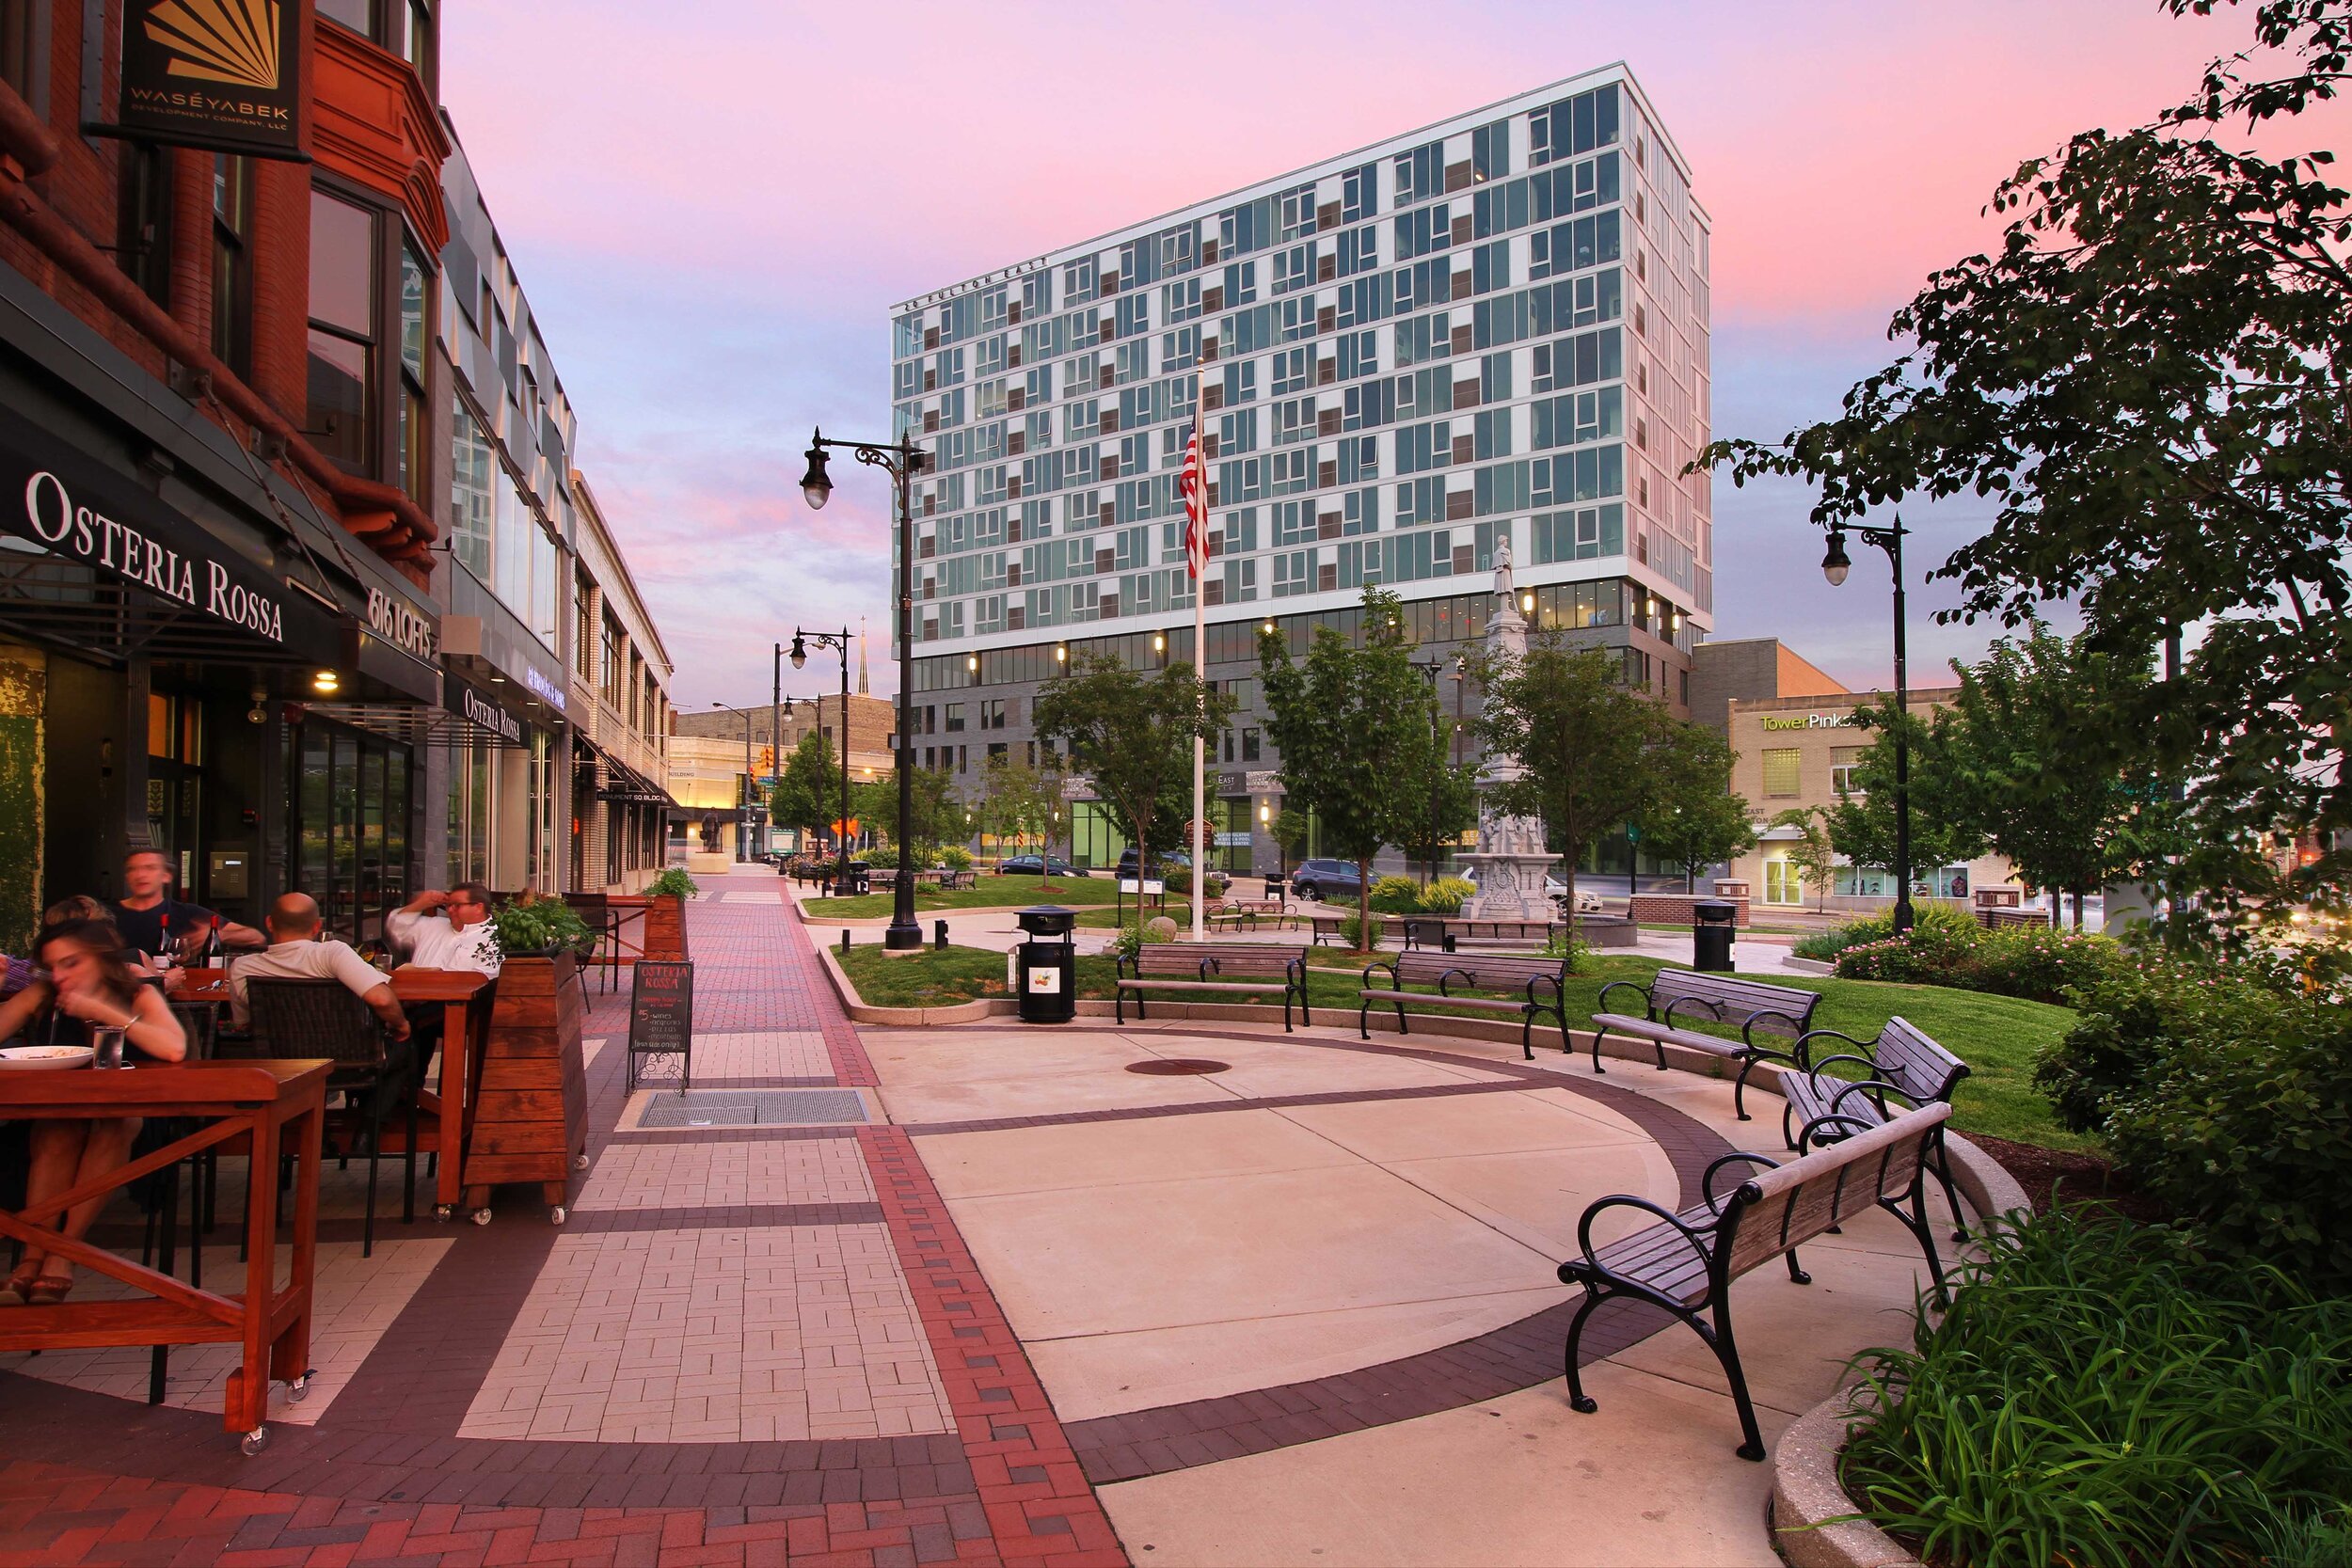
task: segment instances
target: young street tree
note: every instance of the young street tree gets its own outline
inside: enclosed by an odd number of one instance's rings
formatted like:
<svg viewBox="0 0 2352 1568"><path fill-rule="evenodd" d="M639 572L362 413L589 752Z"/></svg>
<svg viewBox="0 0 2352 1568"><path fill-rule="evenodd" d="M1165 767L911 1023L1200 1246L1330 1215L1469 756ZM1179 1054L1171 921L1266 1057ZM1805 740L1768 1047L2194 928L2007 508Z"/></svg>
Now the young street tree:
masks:
<svg viewBox="0 0 2352 1568"><path fill-rule="evenodd" d="M1641 812L1642 844L1661 861L1686 869L1686 891L1693 891L1698 869L1731 860L1755 846L1756 834L1748 800L1729 791L1729 777L1735 755L1722 736L1698 724L1678 723L1670 730L1658 756L1651 798Z"/></svg>
<svg viewBox="0 0 2352 1568"><path fill-rule="evenodd" d="M2185 811L2195 835L2182 875L2224 912L2251 897L2280 916L2298 899L2342 909L2352 885L2352 441L2347 441L2345 367L2352 362L2352 196L2329 180L2331 151L2275 159L2239 150L2256 128L2279 141L2286 120L2343 89L2352 22L2344 0L2267 0L2252 9L2257 52L2214 63L2190 100L2137 130L2083 132L2052 154L2028 160L1995 192L1994 209L2013 216L2001 245L1936 273L1890 328L1915 347L1848 391L1840 415L1770 442L1718 442L1699 461L1730 464L1735 483L1767 473L1799 476L1820 486L1817 522L1847 522L1910 497L1984 496L1997 509L1989 530L1953 553L1936 574L1960 584L1962 615L2021 625L2052 599L2080 608L2088 650L2127 660L2187 634L2178 675L2111 702L2099 727L2140 744L2152 766L2188 781ZM2261 853L2276 830L2317 833L2316 857L2281 874ZM2163 0L2174 14L2216 10L2214 0Z"/></svg>
<svg viewBox="0 0 2352 1568"><path fill-rule="evenodd" d="M1371 944L1369 918L1370 863L1384 845L1406 842L1430 806L1426 776L1399 764L1435 749L1436 697L1411 657L1413 645L1404 631L1400 599L1374 586L1364 589L1357 637L1318 626L1302 662L1295 662L1280 632L1261 631L1260 655L1270 736L1279 752L1286 800L1295 808L1315 814L1328 852L1357 864L1359 878L1358 936L1365 947Z"/></svg>
<svg viewBox="0 0 2352 1568"><path fill-rule="evenodd" d="M1035 844L1043 851L1056 809L1061 801L1059 776L1008 754L989 758L976 812L981 830L1013 846L1016 852Z"/></svg>
<svg viewBox="0 0 2352 1568"><path fill-rule="evenodd" d="M965 809L952 795L952 776L941 769L917 768L912 775L912 816L906 827L907 842L919 848L933 848L943 842L964 838ZM895 778L882 777L853 787L852 801L863 826L896 843L899 841L898 793Z"/></svg>
<svg viewBox="0 0 2352 1568"><path fill-rule="evenodd" d="M1961 771L1952 757L1955 717L1949 708L1937 710L1930 721L1915 711L1898 718L1891 696L1855 708L1854 724L1880 733L1852 768L1853 790L1821 814L1835 849L1854 865L1892 871L1896 861L1896 789L1893 735L1899 722L1910 748L1907 782L1914 888L1928 880L1921 873L1971 861L1985 853L1988 840L1962 787Z"/></svg>
<svg viewBox="0 0 2352 1568"><path fill-rule="evenodd" d="M1207 738L1221 731L1234 705L1229 696L1209 692L1189 663L1177 662L1147 678L1109 655L1089 654L1044 685L1035 704L1034 722L1040 736L1063 740L1072 770L1086 776L1143 855L1170 843L1188 806L1193 736Z"/></svg>
<svg viewBox="0 0 2352 1568"><path fill-rule="evenodd" d="M842 811L840 762L824 736L811 730L787 755L782 775L771 792L771 808L775 823L811 835L829 834Z"/></svg>
<svg viewBox="0 0 2352 1568"><path fill-rule="evenodd" d="M1484 678L1487 703L1478 727L1489 754L1516 756L1525 772L1521 780L1489 787L1490 800L1504 813L1542 816L1552 845L1560 851L1569 910L1574 908L1578 866L1598 835L1640 816L1652 796L1654 770L1674 752L1676 721L1658 704L1625 685L1620 659L1602 649L1572 646L1549 633L1531 646L1523 660L1488 669Z"/></svg>
<svg viewBox="0 0 2352 1568"><path fill-rule="evenodd" d="M1772 819L1772 827L1793 829L1801 835L1791 843L1786 856L1788 863L1797 867L1804 886L1816 892L1818 911L1825 909L1826 895L1834 879L1838 853L1823 822L1821 809L1794 807L1778 812Z"/></svg>
<svg viewBox="0 0 2352 1568"><path fill-rule="evenodd" d="M1478 808L1476 768L1470 765L1455 766L1448 754L1447 736L1435 731L1407 753L1393 759L1400 775L1400 787L1407 798L1418 797L1422 803L1418 814L1409 813L1398 825L1396 843L1409 860L1422 863L1424 881L1436 876L1437 863L1445 847L1476 821Z"/></svg>

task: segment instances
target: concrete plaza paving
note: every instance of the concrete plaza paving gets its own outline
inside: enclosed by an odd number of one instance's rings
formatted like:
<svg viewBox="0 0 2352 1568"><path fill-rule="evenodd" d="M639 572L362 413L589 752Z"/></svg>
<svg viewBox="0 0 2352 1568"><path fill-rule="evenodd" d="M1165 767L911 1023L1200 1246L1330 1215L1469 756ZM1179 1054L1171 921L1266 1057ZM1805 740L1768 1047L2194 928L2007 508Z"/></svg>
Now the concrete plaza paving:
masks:
<svg viewBox="0 0 2352 1568"><path fill-rule="evenodd" d="M0 1356L0 1563L1767 1563L1764 1467L1736 1459L1737 1422L1711 1355L1688 1331L1630 1311L1597 1317L1586 1349L1597 1416L1566 1410L1558 1356L1572 1293L1553 1277L1585 1202L1611 1191L1686 1204L1698 1168L1727 1147L1776 1145L1776 1120L1734 1121L1727 1085L1623 1063L1602 1078L1554 1053L1529 1065L1510 1046L1445 1037L1368 1044L1348 1030L1194 1023L851 1027L779 878L720 878L688 911L697 997L697 1086L731 1092L842 1090L866 1119L666 1126L623 1085L623 998L596 991L589 1025L592 1164L560 1229L535 1202L502 1194L490 1226L381 1223L373 1259L358 1258L358 1171L328 1174L311 1399L272 1410L273 1444L250 1460L219 1430L220 1353L176 1352L166 1403L147 1406L144 1350ZM1813 1287L1759 1273L1734 1288L1746 1360L1769 1439L1833 1389L1851 1351L1902 1338L1921 1269L1910 1236L1876 1213L1807 1248ZM233 1227L207 1250L208 1279L231 1277ZM136 1249L135 1215L109 1227Z"/></svg>

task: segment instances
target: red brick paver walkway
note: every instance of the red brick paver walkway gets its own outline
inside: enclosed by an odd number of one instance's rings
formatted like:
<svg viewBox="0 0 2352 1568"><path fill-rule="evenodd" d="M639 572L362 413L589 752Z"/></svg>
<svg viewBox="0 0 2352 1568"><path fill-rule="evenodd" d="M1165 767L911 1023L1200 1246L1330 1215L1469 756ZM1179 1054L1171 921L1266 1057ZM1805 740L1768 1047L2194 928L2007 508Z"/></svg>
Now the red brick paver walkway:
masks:
<svg viewBox="0 0 2352 1568"><path fill-rule="evenodd" d="M625 997L597 995L587 1032L609 1042L591 1061L592 1151L615 1158L576 1187L572 1223L556 1230L532 1204L503 1207L490 1227L388 1227L395 1236L449 1245L314 1425L274 1419L271 1448L245 1460L210 1409L147 1406L18 1370L0 1375L0 1568L14 1564L818 1564L1026 1563L1047 1568L1108 1568L1127 1560L1033 1371L907 1136L889 1125L622 1132ZM742 877L689 911L698 1038L728 1038L721 1088L871 1086L875 1075L778 883ZM606 1440L615 1424L694 1402L695 1431L724 1423L734 1404L690 1385L701 1345L731 1352L738 1321L745 1340L805 1389L809 1422L915 1426L909 1434L680 1441ZM794 1343L770 1346L751 1296L787 1294L808 1267L835 1283L793 1308ZM577 1439L468 1433L546 1430L540 1418L558 1396L589 1409L597 1434ZM857 1347L893 1301L911 1300L921 1346ZM628 1262L587 1271L575 1300L556 1259L608 1244L628 1247ZM713 1298L704 1257L742 1252L740 1297ZM873 1406L877 1365L937 1389ZM529 1334L576 1306L576 1316L546 1330L558 1364L534 1372ZM810 1144L807 1160L739 1159L742 1145ZM520 1422L485 1406L487 1390L533 1402ZM887 1237L881 1256L859 1254L856 1236ZM743 1074L762 1059L790 1069L765 1079ZM685 1272L669 1298L660 1264ZM704 1380L752 1385L738 1369ZM854 1149L855 1164L817 1154Z"/></svg>

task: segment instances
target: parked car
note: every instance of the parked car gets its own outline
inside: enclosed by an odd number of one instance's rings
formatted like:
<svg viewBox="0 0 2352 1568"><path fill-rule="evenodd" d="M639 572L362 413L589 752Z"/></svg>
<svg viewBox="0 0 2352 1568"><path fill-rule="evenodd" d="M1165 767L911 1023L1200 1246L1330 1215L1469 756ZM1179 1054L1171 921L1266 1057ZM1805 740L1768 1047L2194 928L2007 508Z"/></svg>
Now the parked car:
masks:
<svg viewBox="0 0 2352 1568"><path fill-rule="evenodd" d="M1291 886L1301 900L1315 901L1333 899L1351 901L1361 897L1362 885L1355 863L1332 859L1311 859L1301 863L1292 875Z"/></svg>
<svg viewBox="0 0 2352 1568"><path fill-rule="evenodd" d="M1152 856L1153 875L1160 875L1169 870L1189 867L1189 856L1180 851L1165 851ZM1135 847L1131 846L1123 851L1115 874L1124 879L1137 877L1138 856Z"/></svg>
<svg viewBox="0 0 2352 1568"><path fill-rule="evenodd" d="M1002 861L995 867L995 874L1084 878L1089 873L1055 857L1041 857L1036 854L1024 854Z"/></svg>

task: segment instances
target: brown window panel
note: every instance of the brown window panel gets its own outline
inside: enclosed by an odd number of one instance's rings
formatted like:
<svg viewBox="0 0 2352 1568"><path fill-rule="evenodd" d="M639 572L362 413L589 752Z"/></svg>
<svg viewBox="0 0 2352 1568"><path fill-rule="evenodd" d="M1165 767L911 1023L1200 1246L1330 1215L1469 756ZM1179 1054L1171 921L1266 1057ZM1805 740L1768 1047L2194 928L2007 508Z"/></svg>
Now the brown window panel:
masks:
<svg viewBox="0 0 2352 1568"><path fill-rule="evenodd" d="M1335 407L1320 410L1317 417L1317 435L1322 436L1337 435L1341 432L1343 419L1343 408Z"/></svg>
<svg viewBox="0 0 2352 1568"><path fill-rule="evenodd" d="M1318 258L1316 277L1318 282L1332 281L1336 277L1336 255L1325 255Z"/></svg>
<svg viewBox="0 0 2352 1568"><path fill-rule="evenodd" d="M1210 338L1204 341L1200 355L1200 361L1203 363L1212 362L1217 359L1219 353L1219 339Z"/></svg>
<svg viewBox="0 0 2352 1568"><path fill-rule="evenodd" d="M1219 486L1214 482L1206 486L1206 504L1212 508L1219 504Z"/></svg>
<svg viewBox="0 0 2352 1568"><path fill-rule="evenodd" d="M1104 295L1115 293L1120 286L1120 276L1116 273L1106 273L1102 276L1099 284L1099 292Z"/></svg>
<svg viewBox="0 0 2352 1568"><path fill-rule="evenodd" d="M1224 395L1222 384L1218 383L1206 386L1201 389L1201 399L1203 409L1211 411L1220 409L1224 404Z"/></svg>
<svg viewBox="0 0 2352 1568"><path fill-rule="evenodd" d="M1025 607L1014 606L1008 606L1005 614L1005 623L1007 630L1022 630L1025 623Z"/></svg>
<svg viewBox="0 0 2352 1568"><path fill-rule="evenodd" d="M1335 462L1327 462L1319 465L1317 474L1317 488L1328 487L1337 484L1337 466Z"/></svg>
<svg viewBox="0 0 2352 1568"><path fill-rule="evenodd" d="M1327 357L1317 360L1316 378L1316 386L1331 385L1336 379L1336 359Z"/></svg>
<svg viewBox="0 0 2352 1568"><path fill-rule="evenodd" d="M1099 506L1098 526L1111 526L1115 520L1115 503L1111 501L1104 501Z"/></svg>
<svg viewBox="0 0 2352 1568"><path fill-rule="evenodd" d="M935 369L925 369L923 380L923 389L927 392L937 389L937 372Z"/></svg>
<svg viewBox="0 0 2352 1568"><path fill-rule="evenodd" d="M1106 317L1100 322L1098 341L1108 342L1114 340L1115 332L1115 321ZM1104 372L1104 378L1103 385L1108 386L1110 372L1106 369Z"/></svg>
<svg viewBox="0 0 2352 1568"><path fill-rule="evenodd" d="M1205 607L1216 607L1224 602L1224 580L1220 578L1213 578L1203 580L1203 602Z"/></svg>
<svg viewBox="0 0 2352 1568"><path fill-rule="evenodd" d="M1224 308L1224 292L1221 285L1216 285L1204 290L1202 295L1202 307L1205 313L1220 313Z"/></svg>
<svg viewBox="0 0 2352 1568"><path fill-rule="evenodd" d="M1021 518L1018 515L1008 517L1005 535L1008 543L1018 543L1023 538Z"/></svg>
<svg viewBox="0 0 2352 1568"><path fill-rule="evenodd" d="M1025 405L1025 387L1017 387L1009 389L1008 393L1008 410L1013 412L1022 411Z"/></svg>
<svg viewBox="0 0 2352 1568"><path fill-rule="evenodd" d="M1327 592L1337 588L1337 569L1335 563L1327 563L1317 566L1317 590Z"/></svg>
<svg viewBox="0 0 2352 1568"><path fill-rule="evenodd" d="M1203 432L1200 441L1201 453L1204 460L1212 460L1217 455L1217 432Z"/></svg>
<svg viewBox="0 0 2352 1568"><path fill-rule="evenodd" d="M1472 516L1474 494L1470 489L1449 493L1447 498L1446 517L1449 521L1467 519Z"/></svg>
<svg viewBox="0 0 2352 1568"><path fill-rule="evenodd" d="M924 346L926 350L934 350L938 347L939 340L939 329L935 327L930 327L926 329L924 337Z"/></svg>
<svg viewBox="0 0 2352 1568"><path fill-rule="evenodd" d="M925 516L930 515L936 511L937 499L936 495L926 495L923 499L923 509Z"/></svg>
<svg viewBox="0 0 2352 1568"><path fill-rule="evenodd" d="M1213 262L1217 259L1219 243L1218 239L1212 237L1203 241L1201 249L1203 264Z"/></svg>
<svg viewBox="0 0 2352 1568"><path fill-rule="evenodd" d="M923 428L926 434L937 432L939 424L939 414L937 410L927 410L924 416Z"/></svg>
<svg viewBox="0 0 2352 1568"><path fill-rule="evenodd" d="M1458 245L1470 243L1473 234L1471 215L1466 214L1454 218L1451 227L1452 243Z"/></svg>
<svg viewBox="0 0 2352 1568"><path fill-rule="evenodd" d="M1098 474L1099 482L1106 483L1116 480L1119 475L1119 460L1115 457L1106 457L1100 460Z"/></svg>
<svg viewBox="0 0 2352 1568"><path fill-rule="evenodd" d="M1473 327L1466 324L1454 327L1451 334L1451 352L1455 355L1467 354L1471 351L1473 344Z"/></svg>
<svg viewBox="0 0 2352 1568"><path fill-rule="evenodd" d="M1317 226L1319 230L1327 230L1337 228L1342 220L1342 208L1338 201L1323 203L1317 210Z"/></svg>
<svg viewBox="0 0 2352 1568"><path fill-rule="evenodd" d="M1006 571L1006 584L1008 588L1019 586L1021 582L1022 568L1018 562L1009 562Z"/></svg>
<svg viewBox="0 0 2352 1568"><path fill-rule="evenodd" d="M1023 306L1021 301L1017 300L1009 301L1008 313L1008 325L1016 325L1021 321Z"/></svg>
<svg viewBox="0 0 2352 1568"><path fill-rule="evenodd" d="M1453 443L1453 461L1457 464L1471 462L1474 456L1473 437L1466 435L1454 437Z"/></svg>
<svg viewBox="0 0 2352 1568"><path fill-rule="evenodd" d="M1017 367L1022 363L1022 346L1018 343L1012 343L1008 346L1007 366Z"/></svg>
<svg viewBox="0 0 2352 1568"><path fill-rule="evenodd" d="M1482 400L1482 384L1477 378L1454 382L1452 393L1453 407L1459 408L1476 406Z"/></svg>
<svg viewBox="0 0 2352 1568"><path fill-rule="evenodd" d="M1341 537L1343 515L1336 513L1326 513L1318 516L1318 539L1335 539Z"/></svg>
<svg viewBox="0 0 2352 1568"><path fill-rule="evenodd" d="M1467 575L1472 571L1474 562L1474 551L1471 546L1462 545L1454 546L1452 554L1452 566L1455 575Z"/></svg>
<svg viewBox="0 0 2352 1568"><path fill-rule="evenodd" d="M1102 594L1097 601L1099 617L1103 619L1113 619L1119 615L1119 599L1116 593Z"/></svg>
<svg viewBox="0 0 2352 1568"><path fill-rule="evenodd" d="M1466 299L1471 296L1473 285L1472 274L1468 271L1457 271L1451 275L1450 298L1456 300Z"/></svg>
<svg viewBox="0 0 2352 1568"><path fill-rule="evenodd" d="M1120 415L1116 409L1103 411L1099 418L1099 433L1104 434L1114 434L1120 429Z"/></svg>
<svg viewBox="0 0 2352 1568"><path fill-rule="evenodd" d="M1444 190L1448 193L1466 188L1472 182L1473 173L1471 165L1468 160L1445 166L1444 175Z"/></svg>
<svg viewBox="0 0 2352 1568"><path fill-rule="evenodd" d="M1115 382L1115 370L1111 365L1100 366L1098 376L1098 388L1102 389L1111 388Z"/></svg>
<svg viewBox="0 0 2352 1568"><path fill-rule="evenodd" d="M1025 449L1025 431L1013 431L1007 436L1006 450L1009 455L1022 455Z"/></svg>
<svg viewBox="0 0 2352 1568"><path fill-rule="evenodd" d="M934 600L936 596L936 579L926 578L923 583L923 599L927 601Z"/></svg>
<svg viewBox="0 0 2352 1568"><path fill-rule="evenodd" d="M1114 569L1115 559L1113 550L1106 548L1097 548L1094 557L1094 571L1098 574L1108 574Z"/></svg>
<svg viewBox="0 0 2352 1568"><path fill-rule="evenodd" d="M936 553L936 537L926 535L918 541L918 559L931 559Z"/></svg>
<svg viewBox="0 0 2352 1568"><path fill-rule="evenodd" d="M1223 555L1223 546L1224 535L1219 531L1211 533L1208 538L1206 554L1211 557Z"/></svg>
<svg viewBox="0 0 2352 1568"><path fill-rule="evenodd" d="M1332 331L1336 326L1336 307L1327 307L1319 308L1316 316L1316 332L1321 333Z"/></svg>

